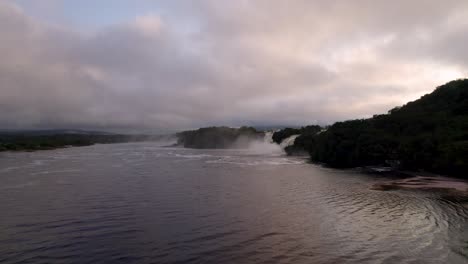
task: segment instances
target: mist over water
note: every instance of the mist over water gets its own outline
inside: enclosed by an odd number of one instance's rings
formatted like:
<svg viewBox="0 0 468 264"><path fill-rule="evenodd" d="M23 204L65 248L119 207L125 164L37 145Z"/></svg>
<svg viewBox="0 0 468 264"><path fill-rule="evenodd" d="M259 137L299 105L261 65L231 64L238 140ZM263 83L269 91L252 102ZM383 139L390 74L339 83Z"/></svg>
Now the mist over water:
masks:
<svg viewBox="0 0 468 264"><path fill-rule="evenodd" d="M267 155L285 155L285 148L289 146L293 145L295 140L299 135L293 135L283 140L279 145L274 142L272 138L274 132L266 131L263 140L254 140L249 143L247 149L252 153L260 155L262 154Z"/></svg>
<svg viewBox="0 0 468 264"><path fill-rule="evenodd" d="M140 143L105 145L25 153L0 153L0 212L0 263L456 263L468 263L468 208L465 200L447 197L438 192L404 191L385 192L370 190L373 184L389 180L353 171L343 171L324 168L308 163L306 159L285 156L280 148L273 149L267 141L252 144L250 149L224 150L203 150L161 147L154 143Z"/></svg>
<svg viewBox="0 0 468 264"><path fill-rule="evenodd" d="M283 147L279 145L274 143L272 139L273 134L274 133L270 131L266 131L263 140L254 140L249 143L247 149L251 152L255 154L262 155L260 154L271 155L280 155L284 154L284 149Z"/></svg>
<svg viewBox="0 0 468 264"><path fill-rule="evenodd" d="M177 137L174 135L170 135L165 137L164 137L155 141L153 141L153 145L154 144L161 147L165 147L172 146L176 145L177 141Z"/></svg>

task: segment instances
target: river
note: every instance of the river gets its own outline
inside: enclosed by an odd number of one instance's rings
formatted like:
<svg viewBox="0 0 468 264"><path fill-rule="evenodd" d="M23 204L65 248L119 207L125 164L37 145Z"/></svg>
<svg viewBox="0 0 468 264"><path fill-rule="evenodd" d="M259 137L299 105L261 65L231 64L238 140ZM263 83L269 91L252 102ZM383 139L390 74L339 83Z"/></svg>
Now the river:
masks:
<svg viewBox="0 0 468 264"><path fill-rule="evenodd" d="M370 186L389 179L352 170L335 170L308 163L304 158L287 157L277 152L261 153L249 150L201 150L161 147L154 143L125 143L32 152L0 153L0 263L468 263L468 207L466 202L434 192L412 190L374 191Z"/></svg>

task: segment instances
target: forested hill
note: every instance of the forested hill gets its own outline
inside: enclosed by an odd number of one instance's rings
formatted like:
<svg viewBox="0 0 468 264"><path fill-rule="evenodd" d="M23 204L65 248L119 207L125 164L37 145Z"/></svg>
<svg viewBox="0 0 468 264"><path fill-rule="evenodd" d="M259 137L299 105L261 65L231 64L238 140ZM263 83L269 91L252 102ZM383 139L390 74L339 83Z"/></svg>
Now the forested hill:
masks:
<svg viewBox="0 0 468 264"><path fill-rule="evenodd" d="M201 128L197 130L185 131L176 134L178 141L177 145L189 148L198 148L203 149L210 148L214 149L227 148L246 148L254 140L259 140L264 138L264 132L258 131L252 127L231 128L229 127L207 127L205 128Z"/></svg>
<svg viewBox="0 0 468 264"><path fill-rule="evenodd" d="M303 149L309 153L313 161L327 164L333 167L352 167L376 165L390 165L397 166L402 169L421 170L468 178L468 79L463 79L450 82L438 88L433 92L403 106L394 108L384 115L377 115L369 119L354 120L335 123L326 130L315 134L303 134L297 138L294 145L287 149L290 153Z"/></svg>

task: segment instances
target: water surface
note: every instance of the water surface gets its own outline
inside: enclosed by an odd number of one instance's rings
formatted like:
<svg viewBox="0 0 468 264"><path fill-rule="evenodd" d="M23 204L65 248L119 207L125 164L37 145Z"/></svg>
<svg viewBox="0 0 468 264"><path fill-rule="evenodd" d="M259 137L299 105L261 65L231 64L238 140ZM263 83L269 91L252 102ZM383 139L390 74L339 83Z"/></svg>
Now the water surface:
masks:
<svg viewBox="0 0 468 264"><path fill-rule="evenodd" d="M387 179L351 171L333 170L307 163L304 159L240 150L196 150L159 147L152 143L94 145L93 146L28 153L0 153L0 263L468 263L468 207L462 200L446 197L436 192L424 192L413 190L384 192L371 190L369 186Z"/></svg>

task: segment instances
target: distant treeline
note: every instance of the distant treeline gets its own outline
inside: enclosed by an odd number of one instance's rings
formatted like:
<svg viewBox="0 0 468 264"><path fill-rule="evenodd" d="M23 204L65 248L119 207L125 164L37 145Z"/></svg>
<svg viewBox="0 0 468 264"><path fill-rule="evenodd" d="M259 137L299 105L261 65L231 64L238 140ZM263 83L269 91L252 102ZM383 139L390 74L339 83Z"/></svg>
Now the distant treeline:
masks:
<svg viewBox="0 0 468 264"><path fill-rule="evenodd" d="M380 165L393 166L400 169L413 170L420 170L468 178L468 79L453 81L439 87L435 91L401 107L397 107L382 115L376 115L372 118L338 122L324 129L315 128L307 132L306 128L300 130L284 129L274 134L274 139L278 142L292 134L300 134L293 145L285 150L290 154L307 151L314 162L324 163L330 166L340 168Z"/></svg>
<svg viewBox="0 0 468 264"><path fill-rule="evenodd" d="M105 144L130 142L151 141L160 139L165 136L132 135L108 134L71 134L35 133L26 133L23 132L19 133L0 133L0 151L28 151L52 149L73 146L87 146L95 144Z"/></svg>

